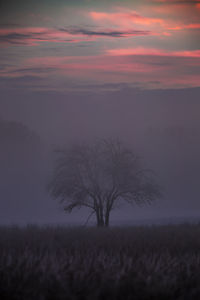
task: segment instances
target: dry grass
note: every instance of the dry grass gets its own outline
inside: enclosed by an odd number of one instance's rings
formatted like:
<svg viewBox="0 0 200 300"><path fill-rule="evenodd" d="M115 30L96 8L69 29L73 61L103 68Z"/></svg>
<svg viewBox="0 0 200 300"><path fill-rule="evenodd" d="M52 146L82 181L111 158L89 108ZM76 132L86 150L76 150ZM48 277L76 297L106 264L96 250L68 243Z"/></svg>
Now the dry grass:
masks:
<svg viewBox="0 0 200 300"><path fill-rule="evenodd" d="M0 227L0 299L18 299L35 300L50 299L54 300L65 299L94 300L113 299L120 300L166 299L179 300L200 299L200 225L174 225L168 226L117 228L106 230L91 228L65 228L61 227L53 228L40 228L33 225L26 228L6 227Z"/></svg>

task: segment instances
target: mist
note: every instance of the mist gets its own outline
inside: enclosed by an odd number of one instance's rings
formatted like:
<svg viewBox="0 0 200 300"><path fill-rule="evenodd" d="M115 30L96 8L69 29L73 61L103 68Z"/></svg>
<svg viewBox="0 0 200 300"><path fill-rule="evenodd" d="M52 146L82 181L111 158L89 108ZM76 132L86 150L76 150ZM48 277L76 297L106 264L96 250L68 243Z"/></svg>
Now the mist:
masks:
<svg viewBox="0 0 200 300"><path fill-rule="evenodd" d="M66 147L78 142L90 142L95 139L116 138L130 145L134 152L141 157L145 165L155 171L157 179L163 190L163 197L151 205L139 207L126 205L112 213L112 224L131 224L139 222L148 223L177 222L185 220L198 220L200 207L198 181L200 169L199 150L199 121L199 98L200 92L198 88L167 90L147 90L122 88L117 91L89 91L63 93L55 92L7 91L0 100L1 120L0 124L1 152L1 195L1 223L12 224L16 223L23 224L29 223L50 224L83 224L87 214L87 210L79 210L70 214L64 213L61 205L48 194L47 188L53 169L55 158L54 150L60 147Z"/></svg>

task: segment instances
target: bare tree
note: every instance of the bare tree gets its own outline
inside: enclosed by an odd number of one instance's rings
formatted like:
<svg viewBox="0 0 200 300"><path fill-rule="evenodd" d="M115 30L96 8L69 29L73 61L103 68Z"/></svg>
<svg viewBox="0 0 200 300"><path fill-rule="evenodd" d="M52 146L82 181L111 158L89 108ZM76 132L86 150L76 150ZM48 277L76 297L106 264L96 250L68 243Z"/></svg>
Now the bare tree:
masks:
<svg viewBox="0 0 200 300"><path fill-rule="evenodd" d="M75 208L88 207L91 211L89 217L95 213L98 227L109 227L110 212L117 207L120 202L125 201L131 204L135 203L139 205L145 203L150 203L160 195L158 187L152 180L151 171L143 169L139 157L134 154L131 149L126 148L122 143L112 140L102 140L90 145L77 144L67 149L57 151L58 155L52 179L49 185L49 190L52 196L59 199L64 203L64 208L67 212L71 212Z"/></svg>

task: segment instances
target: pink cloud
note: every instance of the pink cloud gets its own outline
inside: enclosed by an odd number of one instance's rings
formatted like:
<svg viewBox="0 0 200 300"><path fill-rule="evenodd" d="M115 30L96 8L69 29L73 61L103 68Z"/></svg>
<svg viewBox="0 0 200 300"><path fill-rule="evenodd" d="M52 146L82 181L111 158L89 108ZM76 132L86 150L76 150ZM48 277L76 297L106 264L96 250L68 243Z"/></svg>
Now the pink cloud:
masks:
<svg viewBox="0 0 200 300"><path fill-rule="evenodd" d="M200 3L200 1L198 0L187 0L189 1L181 0L152 0L154 1L150 0L151 2L162 3L174 4L176 5L177 3L182 4L192 5L198 3Z"/></svg>
<svg viewBox="0 0 200 300"><path fill-rule="evenodd" d="M132 25L130 24L149 25L156 25L154 24L164 25L165 23L164 19L158 18L154 18L141 16L141 15L134 11L124 11L124 9L120 10L122 11L117 11L112 13L102 12L91 11L89 14L92 19L96 21L103 22L107 21L115 25L120 25L126 27Z"/></svg>
<svg viewBox="0 0 200 300"><path fill-rule="evenodd" d="M190 29L200 29L200 23L195 23L197 24L189 24L184 26L183 28Z"/></svg>
<svg viewBox="0 0 200 300"><path fill-rule="evenodd" d="M106 83L104 82L115 83L126 82L131 84L135 82L141 86L148 87L162 87L199 86L200 78L200 51L166 51L158 49L147 49L140 48L136 49L123 49L107 51L107 54L98 56L88 56L44 57L27 59L22 62L23 70L23 76L29 76L34 75L34 68L42 70L40 73L43 78L59 78L63 81L66 78L73 78L73 80L83 81L88 80L93 82ZM22 71L18 68L8 68L5 70L0 72L0 77L15 77L22 76Z"/></svg>
<svg viewBox="0 0 200 300"><path fill-rule="evenodd" d="M73 70L79 72L84 71L91 70L95 72L103 71L110 72L132 72L133 68L139 72L152 72L153 68L151 67L148 68L140 62L140 63L135 62L135 63L128 64L124 63L124 59L117 58L113 56L111 60L106 54L101 56L94 56L86 57L88 56L70 57L51 57L35 58L27 60L26 62L29 66L33 66L48 67L54 67L55 69L64 71L68 72Z"/></svg>
<svg viewBox="0 0 200 300"><path fill-rule="evenodd" d="M184 24L181 16L179 19L176 14L181 14L181 10L177 6L177 10L173 5L173 10L170 5L165 5L164 10L162 6L158 6L149 8L150 15L155 10L157 14L164 13L165 17L163 18L155 17L147 17L140 14L135 11L130 10L126 10L122 8L115 9L115 12L103 12L93 11L89 12L89 16L96 22L102 25L106 23L110 26L117 28L133 28L131 27L142 29L140 28L151 30L152 34L157 35L171 36L171 31L175 31L187 29L200 29L200 24L195 22L193 24L192 22L188 23L188 19ZM186 8L186 12L188 12L188 5ZM175 3L179 6L179 1ZM166 0L162 3L168 3ZM173 17L169 17L172 15Z"/></svg>
<svg viewBox="0 0 200 300"><path fill-rule="evenodd" d="M184 51L168 51L159 49L147 48L135 48L133 49L113 49L107 50L107 54L113 56L129 56L133 55L148 56L155 56L172 57L170 56L179 57L193 57L200 58L200 50Z"/></svg>
<svg viewBox="0 0 200 300"><path fill-rule="evenodd" d="M22 60L18 66L8 67L0 71L0 77L15 78L22 76L33 76L38 73L44 79L54 81L58 80L62 82L71 78L75 81L83 82L86 81L100 83L117 83L126 82L132 84L138 84L139 86L155 88L156 87L188 87L199 86L200 78L200 50L186 51L169 51L161 49L151 48L141 48L135 48L113 49L107 50L103 55L87 56L68 56L60 57L52 56L36 57Z"/></svg>
<svg viewBox="0 0 200 300"><path fill-rule="evenodd" d="M172 30L177 30L192 29L200 29L200 23L192 23L190 24L185 24L177 25L173 27L170 27L167 29Z"/></svg>

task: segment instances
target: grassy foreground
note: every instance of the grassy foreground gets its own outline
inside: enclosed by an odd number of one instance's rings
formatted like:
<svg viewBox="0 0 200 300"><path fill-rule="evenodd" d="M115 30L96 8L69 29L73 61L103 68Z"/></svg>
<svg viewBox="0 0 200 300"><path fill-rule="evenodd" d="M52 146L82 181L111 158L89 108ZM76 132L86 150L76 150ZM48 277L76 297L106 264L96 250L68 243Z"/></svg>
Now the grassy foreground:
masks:
<svg viewBox="0 0 200 300"><path fill-rule="evenodd" d="M31 226L22 229L15 227L0 227L0 299L41 300L45 299L59 300L84 299L115 300L166 299L179 300L200 299L200 225L172 225L166 226L115 228L106 230L91 228L42 228Z"/></svg>

